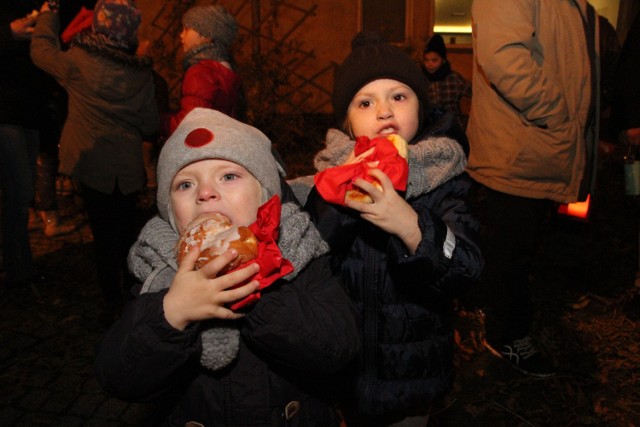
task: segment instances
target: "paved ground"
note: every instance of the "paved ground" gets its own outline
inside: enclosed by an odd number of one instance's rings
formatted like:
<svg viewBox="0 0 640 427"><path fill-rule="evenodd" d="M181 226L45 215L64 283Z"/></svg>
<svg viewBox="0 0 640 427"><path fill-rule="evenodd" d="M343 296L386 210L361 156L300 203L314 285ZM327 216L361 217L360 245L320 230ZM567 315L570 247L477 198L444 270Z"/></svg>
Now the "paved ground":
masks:
<svg viewBox="0 0 640 427"><path fill-rule="evenodd" d="M544 302L542 325L549 347L561 350L565 348L578 349L579 360L572 360L564 353L558 355L561 363L574 364L576 369L551 384L522 380L477 347L465 355L480 333L477 319L461 317L460 351L457 360L461 370L451 404L433 419L435 425L567 425L568 413L588 414L574 420L570 425L639 425L640 415L638 381L639 364L618 364L617 376L637 379L612 389L613 377L608 382L587 380L598 376L598 349L590 349L584 344L585 337L565 314L563 310L576 311L575 304L582 304L583 324L602 314L588 311L602 306L602 301L634 292L633 277L638 265L638 204L621 195L620 163L611 162L611 173L603 175L602 192L595 225L573 224L558 225L550 231L553 235L536 270L536 281L542 284L537 294ZM91 373L95 346L104 331L99 319L101 301L92 266L92 239L87 225L67 236L48 240L39 229L32 233L32 242L38 263L50 279L47 283L27 289L9 290L0 288L0 426L126 426L143 425L150 407L142 404L130 404L105 396ZM605 404L598 396L603 390L612 395L625 392L636 405L620 416L629 420L628 424L609 423L601 412ZM72 214L75 205L73 197L60 197L65 214ZM609 305L600 311L623 312L628 306ZM579 295L590 295L591 305L580 300ZM619 325L621 330L628 324L633 313L628 313L628 318ZM612 356L619 361L630 358L619 354ZM149 206L149 200L145 198L143 206ZM539 420L557 420L550 424ZM533 403L536 399L549 401Z"/></svg>
<svg viewBox="0 0 640 427"><path fill-rule="evenodd" d="M107 397L101 390L92 372L95 345L105 329L100 321L101 297L94 275L92 259L92 235L86 224L73 234L48 239L39 228L31 233L32 245L39 266L48 278L48 282L26 289L8 290L0 287L0 426L113 426L142 425L148 406L129 404ZM77 213L77 204L73 197L58 197L65 216Z"/></svg>

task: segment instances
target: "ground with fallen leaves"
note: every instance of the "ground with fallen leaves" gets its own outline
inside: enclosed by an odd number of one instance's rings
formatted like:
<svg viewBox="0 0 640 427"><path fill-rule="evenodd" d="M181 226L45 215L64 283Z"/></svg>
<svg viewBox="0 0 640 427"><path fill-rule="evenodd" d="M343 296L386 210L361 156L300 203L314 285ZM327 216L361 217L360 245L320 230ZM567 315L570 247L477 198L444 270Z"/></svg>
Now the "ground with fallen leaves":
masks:
<svg viewBox="0 0 640 427"><path fill-rule="evenodd" d="M456 362L458 373L454 390L437 408L430 425L445 426L640 426L640 286L638 244L639 237L640 199L624 195L621 156L616 147L604 146L599 173L598 188L590 221L584 223L557 217L550 222L531 276L531 286L538 310L535 328L537 338L542 348L557 364L559 369L557 377L542 380L525 376L489 353L482 347L483 321L481 310L460 308L456 330L457 353Z"/></svg>

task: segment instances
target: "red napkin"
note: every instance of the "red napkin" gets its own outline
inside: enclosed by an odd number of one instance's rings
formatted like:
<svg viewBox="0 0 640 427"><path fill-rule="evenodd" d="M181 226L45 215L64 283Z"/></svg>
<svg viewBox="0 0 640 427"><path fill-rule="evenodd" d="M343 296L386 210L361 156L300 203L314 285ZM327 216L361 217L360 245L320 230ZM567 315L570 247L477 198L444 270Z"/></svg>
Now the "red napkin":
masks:
<svg viewBox="0 0 640 427"><path fill-rule="evenodd" d="M93 16L93 10L88 10L83 5L78 13L65 29L61 35L61 38L64 43L68 43L72 40L75 35L83 30L92 26Z"/></svg>
<svg viewBox="0 0 640 427"><path fill-rule="evenodd" d="M408 163L399 153L391 141L385 137L378 137L373 139L364 136L356 138L354 153L357 156L374 147L374 151L360 162L329 168L315 175L314 180L317 190L326 201L344 206L345 195L348 190L359 189L353 183L358 177L370 182L374 182L374 178L367 173L370 168L367 164L371 162L379 161L377 168L384 172L391 180L395 189L399 191L405 191L408 177Z"/></svg>
<svg viewBox="0 0 640 427"><path fill-rule="evenodd" d="M255 222L249 226L251 230L255 235L258 241L258 255L256 259L242 265L236 268L242 268L250 263L257 262L260 267L259 272L250 280L258 280L260 284L257 291L234 303L230 307L231 310L237 310L255 302L260 298L260 291L270 285L281 277L291 273L294 269L292 263L283 257L281 252L276 243L278 236L278 228L280 223L281 209L281 203L278 196L273 196L271 199L260 207L257 213L257 218Z"/></svg>

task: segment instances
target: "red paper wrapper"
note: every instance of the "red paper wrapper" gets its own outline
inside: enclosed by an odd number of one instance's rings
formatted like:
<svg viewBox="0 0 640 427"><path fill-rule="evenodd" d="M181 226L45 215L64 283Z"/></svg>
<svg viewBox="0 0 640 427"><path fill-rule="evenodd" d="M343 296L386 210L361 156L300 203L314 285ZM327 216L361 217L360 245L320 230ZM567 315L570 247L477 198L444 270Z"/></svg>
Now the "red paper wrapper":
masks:
<svg viewBox="0 0 640 427"><path fill-rule="evenodd" d="M260 298L260 291L270 285L281 277L291 273L294 269L290 261L284 258L276 243L278 236L278 228L280 223L281 209L281 203L278 196L274 196L259 208L256 221L252 224L249 227L256 237L258 241L258 255L256 259L237 268L241 268L249 264L255 262L260 266L260 271L250 280L258 280L260 284L257 291L231 305L230 309L235 311L253 303Z"/></svg>
<svg viewBox="0 0 640 427"><path fill-rule="evenodd" d="M64 43L68 43L72 40L75 35L83 30L92 26L93 16L93 10L88 10L83 5L78 13L61 34L61 38Z"/></svg>
<svg viewBox="0 0 640 427"><path fill-rule="evenodd" d="M376 168L384 172L391 180L395 189L399 191L405 191L408 177L408 164L405 158L401 156L396 148L390 140L384 137L379 137L372 139L365 136L356 138L354 153L357 156L374 147L373 152L358 163L350 164L329 168L315 175L314 182L319 193L328 202L344 206L346 191L359 188L352 183L359 177L369 182L373 182L374 178L367 173L370 168L368 162L380 162Z"/></svg>

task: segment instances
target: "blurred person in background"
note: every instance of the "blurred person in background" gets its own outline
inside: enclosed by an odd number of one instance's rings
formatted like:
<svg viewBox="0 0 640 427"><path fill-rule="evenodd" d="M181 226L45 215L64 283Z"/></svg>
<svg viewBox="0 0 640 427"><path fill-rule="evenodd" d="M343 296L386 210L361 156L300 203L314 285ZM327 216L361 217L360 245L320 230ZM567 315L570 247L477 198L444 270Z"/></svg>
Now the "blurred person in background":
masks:
<svg viewBox="0 0 640 427"><path fill-rule="evenodd" d="M150 59L135 54L138 46L137 32L141 19L141 12L131 0L100 0L95 5L91 28L78 34L68 50L61 50L59 40L60 24L58 10L51 10L47 2L42 6L31 44L31 57L36 65L54 77L68 93L68 111L60 142L60 171L78 182L94 240L97 276L105 301L104 323L109 324L117 317L124 301L123 289L128 293L134 281L126 266L127 253L138 233L137 195L145 186L145 177L142 147L144 136L153 134L158 129L159 121Z"/></svg>
<svg viewBox="0 0 640 427"><path fill-rule="evenodd" d="M182 19L183 27L180 37L184 51L183 66L185 70L181 90L180 109L176 112L166 115L163 121L164 132L168 135L174 131L182 120L193 108L200 107L214 109L242 121L244 114L244 99L241 76L234 70L232 57L230 50L238 31L238 25L235 19L226 9L219 5L193 6L185 12Z"/></svg>
<svg viewBox="0 0 640 427"><path fill-rule="evenodd" d="M38 14L38 5L30 1L6 1L0 3L0 180L2 199L2 256L5 279L5 286L10 287L23 287L43 280L35 266L29 240L28 224L30 207L33 203L35 191L36 161L40 143L41 130L49 93L46 85L47 75L34 66L29 56L29 46Z"/></svg>
<svg viewBox="0 0 640 427"><path fill-rule="evenodd" d="M462 129L466 129L467 119L462 113L460 106L460 102L463 97L471 98L472 94L472 90L471 83L459 74L451 69L451 65L447 58L447 50L443 39L440 34L434 34L428 41L424 49L422 65L422 69L429 82L429 103L455 115L456 120Z"/></svg>

